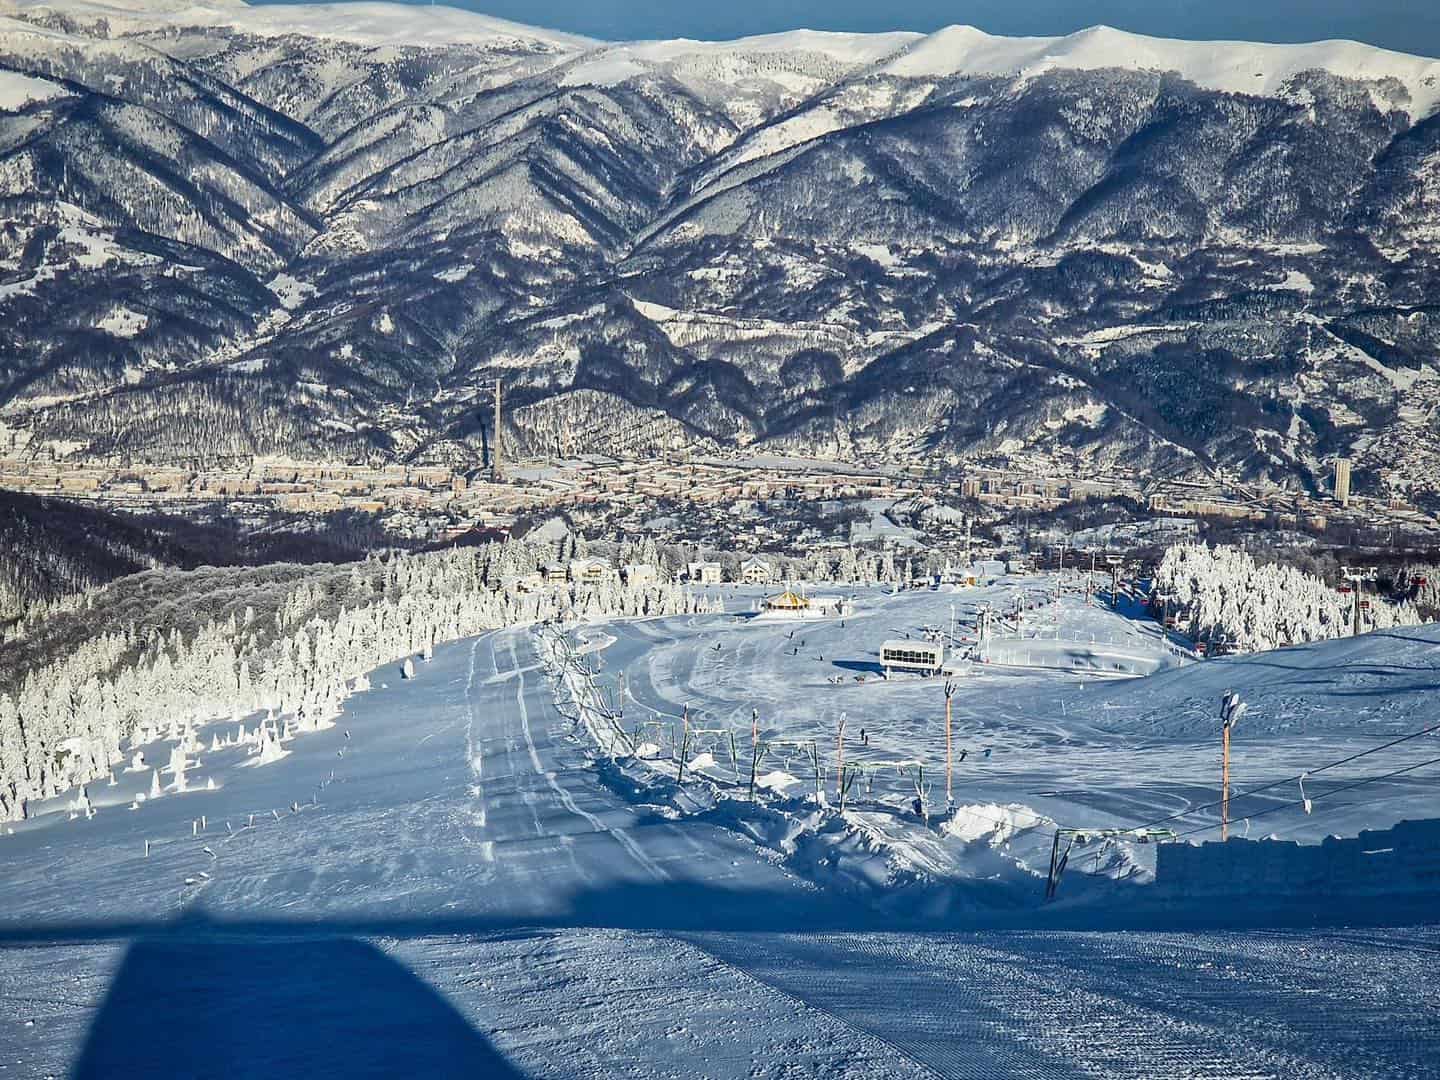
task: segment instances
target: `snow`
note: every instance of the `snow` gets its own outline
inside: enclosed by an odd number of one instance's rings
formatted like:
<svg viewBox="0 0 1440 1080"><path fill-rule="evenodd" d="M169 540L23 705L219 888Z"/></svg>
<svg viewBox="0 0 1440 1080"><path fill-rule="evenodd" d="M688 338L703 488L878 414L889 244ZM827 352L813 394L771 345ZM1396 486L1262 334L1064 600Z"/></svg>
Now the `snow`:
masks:
<svg viewBox="0 0 1440 1080"><path fill-rule="evenodd" d="M1222 41L1186 41L1148 37L1099 25L1064 37L996 37L969 26L949 26L926 37L880 68L888 74L913 78L990 75L1029 79L1053 70L1085 70L1122 69L1173 73L1202 87L1225 92L1278 97L1298 74L1318 70L1359 81L1398 80L1408 98L1383 104L1407 111L1415 122L1428 117L1440 102L1440 60L1408 55L1350 41L1327 41L1305 44L1264 44Z"/></svg>
<svg viewBox="0 0 1440 1080"><path fill-rule="evenodd" d="M900 261L889 246L884 244L856 244L852 246L856 252L870 259L879 265L888 269L900 265Z"/></svg>
<svg viewBox="0 0 1440 1080"><path fill-rule="evenodd" d="M1314 285L1309 276L1302 272L1294 269L1290 269L1283 280L1270 288L1275 291L1290 291L1303 293L1308 295L1314 292Z"/></svg>
<svg viewBox="0 0 1440 1080"><path fill-rule="evenodd" d="M958 806L951 817L944 822L942 829L945 834L969 842L983 841L994 846L1002 845L1018 833L1041 826L1043 819L1029 808L1016 804L1003 807L995 804L983 804L976 806Z"/></svg>
<svg viewBox="0 0 1440 1080"><path fill-rule="evenodd" d="M25 14L61 10L69 17L92 22L105 19L112 33L144 31L170 25L226 28L262 36L301 35L373 46L400 45L447 47L459 45L499 47L542 45L555 50L574 50L594 44L588 38L536 28L452 7L375 2L251 4L233 0L69 0L62 5L50 0L8 0L11 7Z"/></svg>
<svg viewBox="0 0 1440 1080"><path fill-rule="evenodd" d="M886 539L906 547L920 547L919 532L907 526L897 525L885 514L895 506L894 500L878 499L869 499L860 504L870 515L869 521L852 523L850 534L851 544L874 540Z"/></svg>
<svg viewBox="0 0 1440 1080"><path fill-rule="evenodd" d="M296 734L282 758L256 769L231 717L197 729L186 793L139 802L155 775L145 768L86 788L93 817L69 813L79 790L58 795L1 838L0 1059L19 1075L438 1075L461 1064L475 1075L773 1077L1046 1076L1435 1076L1440 1031L1426 1023L1440 929L1382 925L1414 911L1387 899L1357 914L1292 907L1278 920L1215 894L1163 906L1146 931L1150 851L1126 843L1076 852L1056 905L1039 903L1055 822L1096 829L1180 813L1213 836L1218 695L1235 687L1251 705L1234 738L1236 786L1252 787L1435 722L1440 626L1398 631L1180 668L1120 684L1043 670L975 671L956 681L956 810L945 811L941 681L878 678L872 654L878 640L957 622L967 634L979 605L1053 597L1057 580L1041 575L956 592L856 590L854 616L799 628L716 614L610 621L573 631L606 691L625 673L624 725L657 716L735 730L743 762L754 704L765 740L814 738L825 756L827 803L817 805L805 752L776 745L764 760L754 804L707 743L688 764L721 763L678 788L664 739L650 742L654 761L609 760L596 734L574 725L534 629L521 626L439 646L414 681L382 667L331 728ZM1440 799L1423 771L1302 812L1270 814L1265 829L1305 842L1440 814ZM843 815L835 804L831 749L838 713L848 712L846 757L877 767L872 791L861 778ZM1081 606L1072 591L1061 604L1098 635L1157 640L1158 629L1134 615ZM1350 780L1435 756L1432 737L1334 771ZM907 809L916 778L884 763L924 757L932 818L924 823ZM171 739L134 747L155 763L171 759ZM724 589L732 612L759 592ZM1254 797L1236 804L1237 817L1277 801ZM394 1039L397 1025L426 1039Z"/></svg>
<svg viewBox="0 0 1440 1080"><path fill-rule="evenodd" d="M52 100L58 97L69 96L70 91L51 81L7 70L0 69L0 111L16 112L32 104Z"/></svg>
<svg viewBox="0 0 1440 1080"><path fill-rule="evenodd" d="M783 770L772 770L757 776L756 781L757 787L782 793L802 783L800 779Z"/></svg>
<svg viewBox="0 0 1440 1080"><path fill-rule="evenodd" d="M266 287L275 294L284 310L293 310L302 306L310 299L317 295L318 291L314 285L300 280L289 274L280 273L266 283Z"/></svg>
<svg viewBox="0 0 1440 1080"><path fill-rule="evenodd" d="M149 316L122 305L114 308L96 323L96 327L114 337L121 338L133 338L148 326Z"/></svg>
<svg viewBox="0 0 1440 1080"><path fill-rule="evenodd" d="M869 34L799 30L718 42L681 39L620 44L595 51L567 68L561 84L612 86L661 67L688 61L709 61L704 72L726 78L726 60L739 56L775 54L791 57L813 54L848 67L876 63L920 37L916 34L904 32ZM763 77L795 93L815 90L815 79L797 79L794 73L767 70Z"/></svg>

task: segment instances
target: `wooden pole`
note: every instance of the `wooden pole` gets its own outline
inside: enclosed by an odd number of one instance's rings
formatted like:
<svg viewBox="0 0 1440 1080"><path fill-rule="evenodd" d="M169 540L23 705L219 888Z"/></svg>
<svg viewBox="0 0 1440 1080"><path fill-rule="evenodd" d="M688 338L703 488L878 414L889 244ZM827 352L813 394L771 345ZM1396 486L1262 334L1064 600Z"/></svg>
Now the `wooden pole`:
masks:
<svg viewBox="0 0 1440 1080"><path fill-rule="evenodd" d="M1222 727L1222 763L1221 838L1222 842L1228 841L1229 803L1230 784L1229 779L1230 751L1230 726L1227 724Z"/></svg>
<svg viewBox="0 0 1440 1080"><path fill-rule="evenodd" d="M837 728L837 796L841 801L841 805L843 810L843 772L844 768L843 755L843 736L846 720L846 715L843 711L839 717Z"/></svg>

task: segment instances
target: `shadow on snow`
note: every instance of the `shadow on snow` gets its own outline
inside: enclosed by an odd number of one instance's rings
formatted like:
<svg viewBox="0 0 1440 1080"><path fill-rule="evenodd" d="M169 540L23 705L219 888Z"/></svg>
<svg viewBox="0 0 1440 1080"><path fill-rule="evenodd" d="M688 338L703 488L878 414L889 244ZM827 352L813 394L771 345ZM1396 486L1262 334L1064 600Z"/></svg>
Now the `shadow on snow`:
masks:
<svg viewBox="0 0 1440 1080"><path fill-rule="evenodd" d="M99 1009L71 1075L76 1080L115 1076L266 1077L378 1076L507 1078L523 1076L434 989L370 943L305 927L288 935L278 926L270 933L236 932L203 916L189 916L146 932L131 944Z"/></svg>

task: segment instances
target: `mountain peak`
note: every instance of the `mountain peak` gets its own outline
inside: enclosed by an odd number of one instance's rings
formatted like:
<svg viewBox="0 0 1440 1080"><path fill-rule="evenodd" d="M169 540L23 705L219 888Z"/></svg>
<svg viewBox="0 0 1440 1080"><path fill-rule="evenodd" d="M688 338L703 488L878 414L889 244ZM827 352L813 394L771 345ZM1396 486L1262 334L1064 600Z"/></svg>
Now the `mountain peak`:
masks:
<svg viewBox="0 0 1440 1080"><path fill-rule="evenodd" d="M141 32L167 26L224 27L261 36L294 35L342 40L363 45L411 45L415 46L484 45L517 40L538 43L557 50L579 50L599 44L582 36L539 28L452 7L358 0L340 3L251 5L241 0L0 0L0 13L26 18L54 13L82 22L104 20L111 34Z"/></svg>
<svg viewBox="0 0 1440 1080"><path fill-rule="evenodd" d="M1295 76L1312 70L1363 81L1396 80L1405 91L1405 99L1386 103L1404 108L1416 121L1431 115L1440 104L1440 61L1387 50L1353 41L1336 40L1299 44L1271 44L1228 41L1194 41L1150 37L1100 25L1058 37L1001 37L964 25L953 25L937 31L912 44L883 67L891 75L917 77L980 75L1032 78L1051 70L1126 69L1173 73L1206 89L1265 96L1278 95Z"/></svg>

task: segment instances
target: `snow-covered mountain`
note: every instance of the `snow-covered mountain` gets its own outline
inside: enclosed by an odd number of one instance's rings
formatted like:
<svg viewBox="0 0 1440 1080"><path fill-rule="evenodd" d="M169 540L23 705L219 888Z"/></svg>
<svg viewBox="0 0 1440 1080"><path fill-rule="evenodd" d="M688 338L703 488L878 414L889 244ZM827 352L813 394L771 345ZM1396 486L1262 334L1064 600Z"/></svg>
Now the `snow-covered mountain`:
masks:
<svg viewBox="0 0 1440 1080"><path fill-rule="evenodd" d="M1343 41L1291 46L1163 41L1097 28L1057 39L1005 39L954 26L930 35L799 32L730 42L602 43L449 9L366 3L250 7L237 2L0 0L0 448L168 461L260 452L478 462L488 384L498 375L508 386L507 443L531 451L719 445L843 455L1007 456L1181 470L1212 464L1313 483L1336 453L1356 456L1360 484L1433 485L1439 475L1440 63Z"/></svg>

